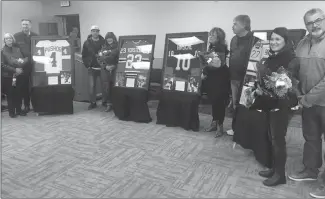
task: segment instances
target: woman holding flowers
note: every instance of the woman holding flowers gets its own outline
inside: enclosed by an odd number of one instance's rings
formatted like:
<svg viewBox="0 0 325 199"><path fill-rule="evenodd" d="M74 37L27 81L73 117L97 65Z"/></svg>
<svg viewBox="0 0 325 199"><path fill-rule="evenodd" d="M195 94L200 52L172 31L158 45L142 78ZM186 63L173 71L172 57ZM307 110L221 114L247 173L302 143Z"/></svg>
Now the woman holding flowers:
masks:
<svg viewBox="0 0 325 199"><path fill-rule="evenodd" d="M203 63L205 66L203 70L202 79L206 79L207 90L207 94L209 99L212 106L212 116L213 118L211 124L205 131L209 132L216 131L216 137L220 137L224 134L223 125L225 114L227 104L228 104L230 92L230 83L229 70L226 64L226 57L229 51L228 51L225 39L225 32L220 28L215 27L210 31L209 36L209 47L208 51L201 56Z"/></svg>
<svg viewBox="0 0 325 199"><path fill-rule="evenodd" d="M256 84L256 88L253 92L256 97L254 102L251 108L254 108L268 112L270 142L272 142L272 168L264 171L260 171L259 175L266 178L268 178L262 182L266 186L274 186L286 183L285 168L286 160L287 156L286 151L286 143L285 138L289 121L290 108L296 105L296 97L291 94L292 86L291 80L287 73L288 66L290 62L295 56L292 43L288 37L288 30L283 27L273 29L270 40L270 55L264 63L258 65L259 76L259 80Z"/></svg>
<svg viewBox="0 0 325 199"><path fill-rule="evenodd" d="M102 77L105 78L107 82L103 83L104 89L105 89L105 93L103 93L103 104L106 108L105 112L107 112L111 111L112 107L111 99L112 89L114 82L113 76L114 77L117 66L119 53L118 46L118 42L116 37L114 33L112 32L107 32L105 36L105 42L101 49L98 53L97 59L102 68L101 73L102 73Z"/></svg>

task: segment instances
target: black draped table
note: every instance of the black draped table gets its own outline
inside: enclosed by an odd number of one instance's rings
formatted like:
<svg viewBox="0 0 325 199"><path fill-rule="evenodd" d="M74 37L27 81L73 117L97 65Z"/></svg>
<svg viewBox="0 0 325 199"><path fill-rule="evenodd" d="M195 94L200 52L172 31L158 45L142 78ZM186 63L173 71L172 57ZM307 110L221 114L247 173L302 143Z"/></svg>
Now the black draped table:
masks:
<svg viewBox="0 0 325 199"><path fill-rule="evenodd" d="M71 85L57 85L53 86L48 86L32 87L31 90L31 100L34 111L35 112L41 114L73 114L73 106L74 90Z"/></svg>
<svg viewBox="0 0 325 199"><path fill-rule="evenodd" d="M272 161L272 144L269 137L269 125L268 114L265 112L260 112L256 110L250 110L242 106L239 106L236 111L236 118L234 126L234 132L233 141L242 146L243 148L253 150L254 154L257 161L264 166L270 168Z"/></svg>
<svg viewBox="0 0 325 199"><path fill-rule="evenodd" d="M198 131L200 126L199 119L198 109L200 102L200 96L183 92L163 91L161 95L157 110L157 124L163 124L170 127L176 127L176 126L184 128L185 130L189 130Z"/></svg>
<svg viewBox="0 0 325 199"><path fill-rule="evenodd" d="M112 98L111 96L112 101L114 114L121 120L127 121L131 121L144 123L148 123L152 121L152 119L150 115L148 104L147 105L148 99L148 91L144 89L139 89L120 87L113 87L112 90Z"/></svg>

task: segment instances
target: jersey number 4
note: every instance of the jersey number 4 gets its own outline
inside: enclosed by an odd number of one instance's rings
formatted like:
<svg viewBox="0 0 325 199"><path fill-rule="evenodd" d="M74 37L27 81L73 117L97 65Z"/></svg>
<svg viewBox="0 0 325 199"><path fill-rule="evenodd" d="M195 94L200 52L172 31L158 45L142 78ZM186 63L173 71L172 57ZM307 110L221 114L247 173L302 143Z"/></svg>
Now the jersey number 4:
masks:
<svg viewBox="0 0 325 199"><path fill-rule="evenodd" d="M51 56L49 57L52 58L51 64L52 62L52 67L57 67L56 54L56 52L52 52Z"/></svg>

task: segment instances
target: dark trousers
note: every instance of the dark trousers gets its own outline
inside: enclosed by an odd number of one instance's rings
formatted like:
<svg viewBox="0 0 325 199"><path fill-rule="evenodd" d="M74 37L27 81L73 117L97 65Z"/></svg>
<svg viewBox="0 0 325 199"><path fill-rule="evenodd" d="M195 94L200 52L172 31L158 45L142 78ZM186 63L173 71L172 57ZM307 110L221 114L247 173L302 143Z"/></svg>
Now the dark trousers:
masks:
<svg viewBox="0 0 325 199"><path fill-rule="evenodd" d="M30 107L30 76L24 74L22 75L17 76L16 88L19 92L20 93L20 97L18 106L22 107L22 99L24 102L24 107Z"/></svg>
<svg viewBox="0 0 325 199"><path fill-rule="evenodd" d="M19 106L19 99L21 102L21 98L20 93L16 87L12 86L12 77L2 77L1 80L1 85L2 93L6 94L7 97L8 109L10 115L11 115L22 112L21 111L21 106Z"/></svg>
<svg viewBox="0 0 325 199"><path fill-rule="evenodd" d="M285 176L285 166L287 157L286 148L286 142L285 137L286 135L289 122L289 109L284 108L274 112L270 112L269 115L270 129L269 133L272 144L273 166L274 171L281 176Z"/></svg>
<svg viewBox="0 0 325 199"><path fill-rule="evenodd" d="M111 104L111 89L113 85L111 78L109 80L110 75L108 71L103 69L99 70L91 69L90 68L88 72L89 76L89 88L90 102L92 103L96 103L97 93L96 89L97 85L97 80L99 77L100 81L102 94L102 103L105 104Z"/></svg>
<svg viewBox="0 0 325 199"><path fill-rule="evenodd" d="M319 170L318 170L322 165L322 141L321 137L325 132L325 107L319 106L314 106L310 108L302 108L302 128L303 134L305 141L303 152L303 163L307 169L309 169L317 174L318 174Z"/></svg>
<svg viewBox="0 0 325 199"><path fill-rule="evenodd" d="M220 124L223 124L225 117L225 113L228 101L227 96L227 94L224 95L226 96L221 96L210 103L212 103L212 111L213 121L217 121L219 125Z"/></svg>

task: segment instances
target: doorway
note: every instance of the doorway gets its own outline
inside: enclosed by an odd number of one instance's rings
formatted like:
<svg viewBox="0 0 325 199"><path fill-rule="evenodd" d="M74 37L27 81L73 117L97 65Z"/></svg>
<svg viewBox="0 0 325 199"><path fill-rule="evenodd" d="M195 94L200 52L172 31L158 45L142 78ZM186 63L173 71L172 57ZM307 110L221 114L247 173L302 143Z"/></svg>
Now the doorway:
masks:
<svg viewBox="0 0 325 199"><path fill-rule="evenodd" d="M64 35L69 37L69 40L75 52L81 52L81 44L80 37L81 39L80 30L80 25L79 14L71 14L67 15L57 15L56 17L62 18L61 19L63 27L63 31Z"/></svg>

